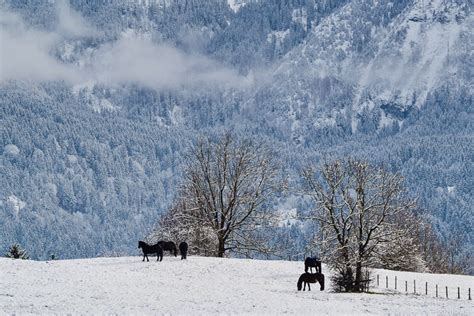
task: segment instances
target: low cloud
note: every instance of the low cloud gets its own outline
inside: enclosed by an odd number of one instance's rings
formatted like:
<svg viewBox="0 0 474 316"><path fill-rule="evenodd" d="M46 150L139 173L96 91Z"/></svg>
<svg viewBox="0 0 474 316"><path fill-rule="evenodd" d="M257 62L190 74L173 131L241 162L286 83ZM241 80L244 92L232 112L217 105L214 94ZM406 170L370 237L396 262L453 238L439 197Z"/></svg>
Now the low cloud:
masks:
<svg viewBox="0 0 474 316"><path fill-rule="evenodd" d="M193 86L205 84L218 84L239 85L244 84L246 80L238 75L236 71L227 68L203 56L187 54L170 45L164 44L156 45L148 39L141 37L129 37L123 38L112 44L103 46L98 50L89 66L91 76L100 83L119 84L130 82L134 82L154 88L170 88L182 86Z"/></svg>
<svg viewBox="0 0 474 316"><path fill-rule="evenodd" d="M58 42L59 38L58 34L45 32L27 28L19 16L7 11L0 12L0 39L1 43L0 50L0 80L10 79L31 80L72 80L75 76L68 65L64 65L50 55L51 48Z"/></svg>
<svg viewBox="0 0 474 316"><path fill-rule="evenodd" d="M131 31L114 42L104 44L92 51L87 49L87 54L75 55L74 62L64 62L54 56L58 48L69 46L69 49L77 53L74 45L80 45L83 38L100 36L99 32L87 24L83 17L77 12L73 11L64 1L58 4L59 24L54 32L46 32L26 27L18 15L4 10L0 15L0 80L23 80L46 81L63 80L72 84L78 84L91 81L111 85L118 85L130 83L136 83L156 89L171 89L183 87L191 87L224 85L238 87L249 84L251 80L241 76L235 71L199 54L186 53L169 44L152 42L150 38ZM64 52L65 48L58 51Z"/></svg>
<svg viewBox="0 0 474 316"><path fill-rule="evenodd" d="M74 36L72 37L81 36L96 36L100 34L94 27L90 26L84 18L77 12L72 9L69 5L68 1L58 1L56 5L59 22L56 30L64 36Z"/></svg>

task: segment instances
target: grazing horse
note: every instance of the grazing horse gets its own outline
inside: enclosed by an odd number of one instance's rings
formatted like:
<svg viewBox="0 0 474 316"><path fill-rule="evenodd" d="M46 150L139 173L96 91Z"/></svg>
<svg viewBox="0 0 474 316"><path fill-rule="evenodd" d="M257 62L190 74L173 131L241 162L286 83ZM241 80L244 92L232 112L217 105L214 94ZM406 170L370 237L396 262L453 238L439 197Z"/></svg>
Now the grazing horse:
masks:
<svg viewBox="0 0 474 316"><path fill-rule="evenodd" d="M185 259L187 258L188 244L186 242L182 242L179 244L179 248L181 255L181 260Z"/></svg>
<svg viewBox="0 0 474 316"><path fill-rule="evenodd" d="M162 241L164 240L158 242L158 243L164 251L170 251L170 254L174 254L175 258L177 255L177 248L174 242L170 241Z"/></svg>
<svg viewBox="0 0 474 316"><path fill-rule="evenodd" d="M162 261L163 257L163 250L159 244L152 245L148 245L148 244L142 241L139 241L138 244L138 248L141 248L143 252L143 261L145 261L145 257L149 262L148 255L148 254L152 254L156 253L157 255L157 261Z"/></svg>
<svg viewBox="0 0 474 316"><path fill-rule="evenodd" d="M321 268L321 261L320 261L315 257L307 257L304 262L305 268L305 272L308 272L308 266L310 269L311 274L312 272L312 268L314 267L316 271L316 273L322 273Z"/></svg>
<svg viewBox="0 0 474 316"><path fill-rule="evenodd" d="M307 283L308 285L308 291L312 290L310 289L310 283L315 283L319 282L320 284L320 291L324 291L324 275L320 273L314 273L316 274L308 273L306 272L300 276L297 283L297 287L298 291L301 291L302 287L302 283L304 283L304 286L303 291L305 291L306 285Z"/></svg>

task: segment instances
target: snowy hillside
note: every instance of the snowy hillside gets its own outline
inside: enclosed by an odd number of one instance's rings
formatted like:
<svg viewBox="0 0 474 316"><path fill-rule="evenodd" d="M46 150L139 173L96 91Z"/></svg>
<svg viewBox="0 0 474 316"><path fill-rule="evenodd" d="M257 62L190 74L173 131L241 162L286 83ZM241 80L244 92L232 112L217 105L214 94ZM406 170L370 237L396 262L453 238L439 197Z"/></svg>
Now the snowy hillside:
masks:
<svg viewBox="0 0 474 316"><path fill-rule="evenodd" d="M131 257L105 258L41 262L15 260L0 258L0 313L95 314L201 314L251 314L260 315L293 314L297 315L376 314L418 314L431 315L452 314L473 315L474 305L464 297L460 300L454 299L433 298L425 295L397 294L390 292L383 294L383 290L373 289L377 294L332 294L330 286L321 293L317 284L313 285L310 292L297 292L296 281L304 269L303 262L269 261L191 257L184 261L166 256L162 262L142 262L140 257ZM417 278L440 284L465 288L474 286L474 277L424 274L409 274L409 279ZM396 272L400 281L406 273ZM382 274L387 271L377 271Z"/></svg>

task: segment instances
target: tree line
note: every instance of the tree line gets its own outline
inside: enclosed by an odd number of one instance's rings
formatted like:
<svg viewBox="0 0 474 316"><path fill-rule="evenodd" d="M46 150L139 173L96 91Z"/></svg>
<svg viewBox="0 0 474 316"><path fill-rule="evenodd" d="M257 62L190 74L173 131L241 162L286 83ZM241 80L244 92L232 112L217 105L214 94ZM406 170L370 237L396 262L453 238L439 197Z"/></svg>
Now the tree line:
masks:
<svg viewBox="0 0 474 316"><path fill-rule="evenodd" d="M428 220L417 206L416 199L407 193L402 175L388 171L383 167L355 158L328 160L321 163L309 162L301 172L301 187L290 189L274 153L268 144L227 132L216 135L201 136L187 151L177 197L171 208L162 215L151 237L165 237L174 240L187 240L194 254L223 257L231 253L236 255L245 254L249 249L264 254L278 254L279 247L271 247L265 229L275 225L275 214L270 205L271 199L292 190L312 199L312 206L309 212L298 216L300 220L313 222L314 228L311 242L322 258L335 272L333 279L344 291L362 292L368 269L374 267L412 271L455 272L460 273L467 271L469 258L461 262L449 262L450 252L454 250L441 243Z"/></svg>

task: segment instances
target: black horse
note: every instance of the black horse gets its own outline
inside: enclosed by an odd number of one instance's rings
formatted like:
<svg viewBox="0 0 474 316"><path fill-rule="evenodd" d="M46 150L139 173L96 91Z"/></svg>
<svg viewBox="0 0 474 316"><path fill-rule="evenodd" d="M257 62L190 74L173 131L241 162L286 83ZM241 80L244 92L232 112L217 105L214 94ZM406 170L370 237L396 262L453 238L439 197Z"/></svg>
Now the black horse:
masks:
<svg viewBox="0 0 474 316"><path fill-rule="evenodd" d="M152 254L156 253L157 255L157 261L162 261L163 257L163 250L159 244L152 245L148 245L148 244L142 241L139 241L138 244L138 248L141 248L143 252L143 261L145 261L145 257L149 262L148 255L148 254Z"/></svg>
<svg viewBox="0 0 474 316"><path fill-rule="evenodd" d="M188 244L186 242L182 242L179 244L179 248L181 255L181 260L185 259L187 258Z"/></svg>
<svg viewBox="0 0 474 316"><path fill-rule="evenodd" d="M306 285L307 283L308 285L308 291L312 290L310 289L310 283L315 283L319 282L320 284L320 291L324 291L324 275L320 273L314 273L316 274L308 273L306 272L300 276L297 283L297 287L298 291L301 291L302 287L302 283L304 283L304 286L303 291L305 291Z"/></svg>
<svg viewBox="0 0 474 316"><path fill-rule="evenodd" d="M307 257L304 262L305 268L305 272L308 272L308 266L310 269L311 274L312 272L312 268L314 267L316 271L316 273L322 273L321 266L321 261L320 261L315 257Z"/></svg>
<svg viewBox="0 0 474 316"><path fill-rule="evenodd" d="M177 248L174 242L170 241L162 241L164 240L158 242L158 243L164 251L170 251L170 254L174 254L175 258L177 255Z"/></svg>

